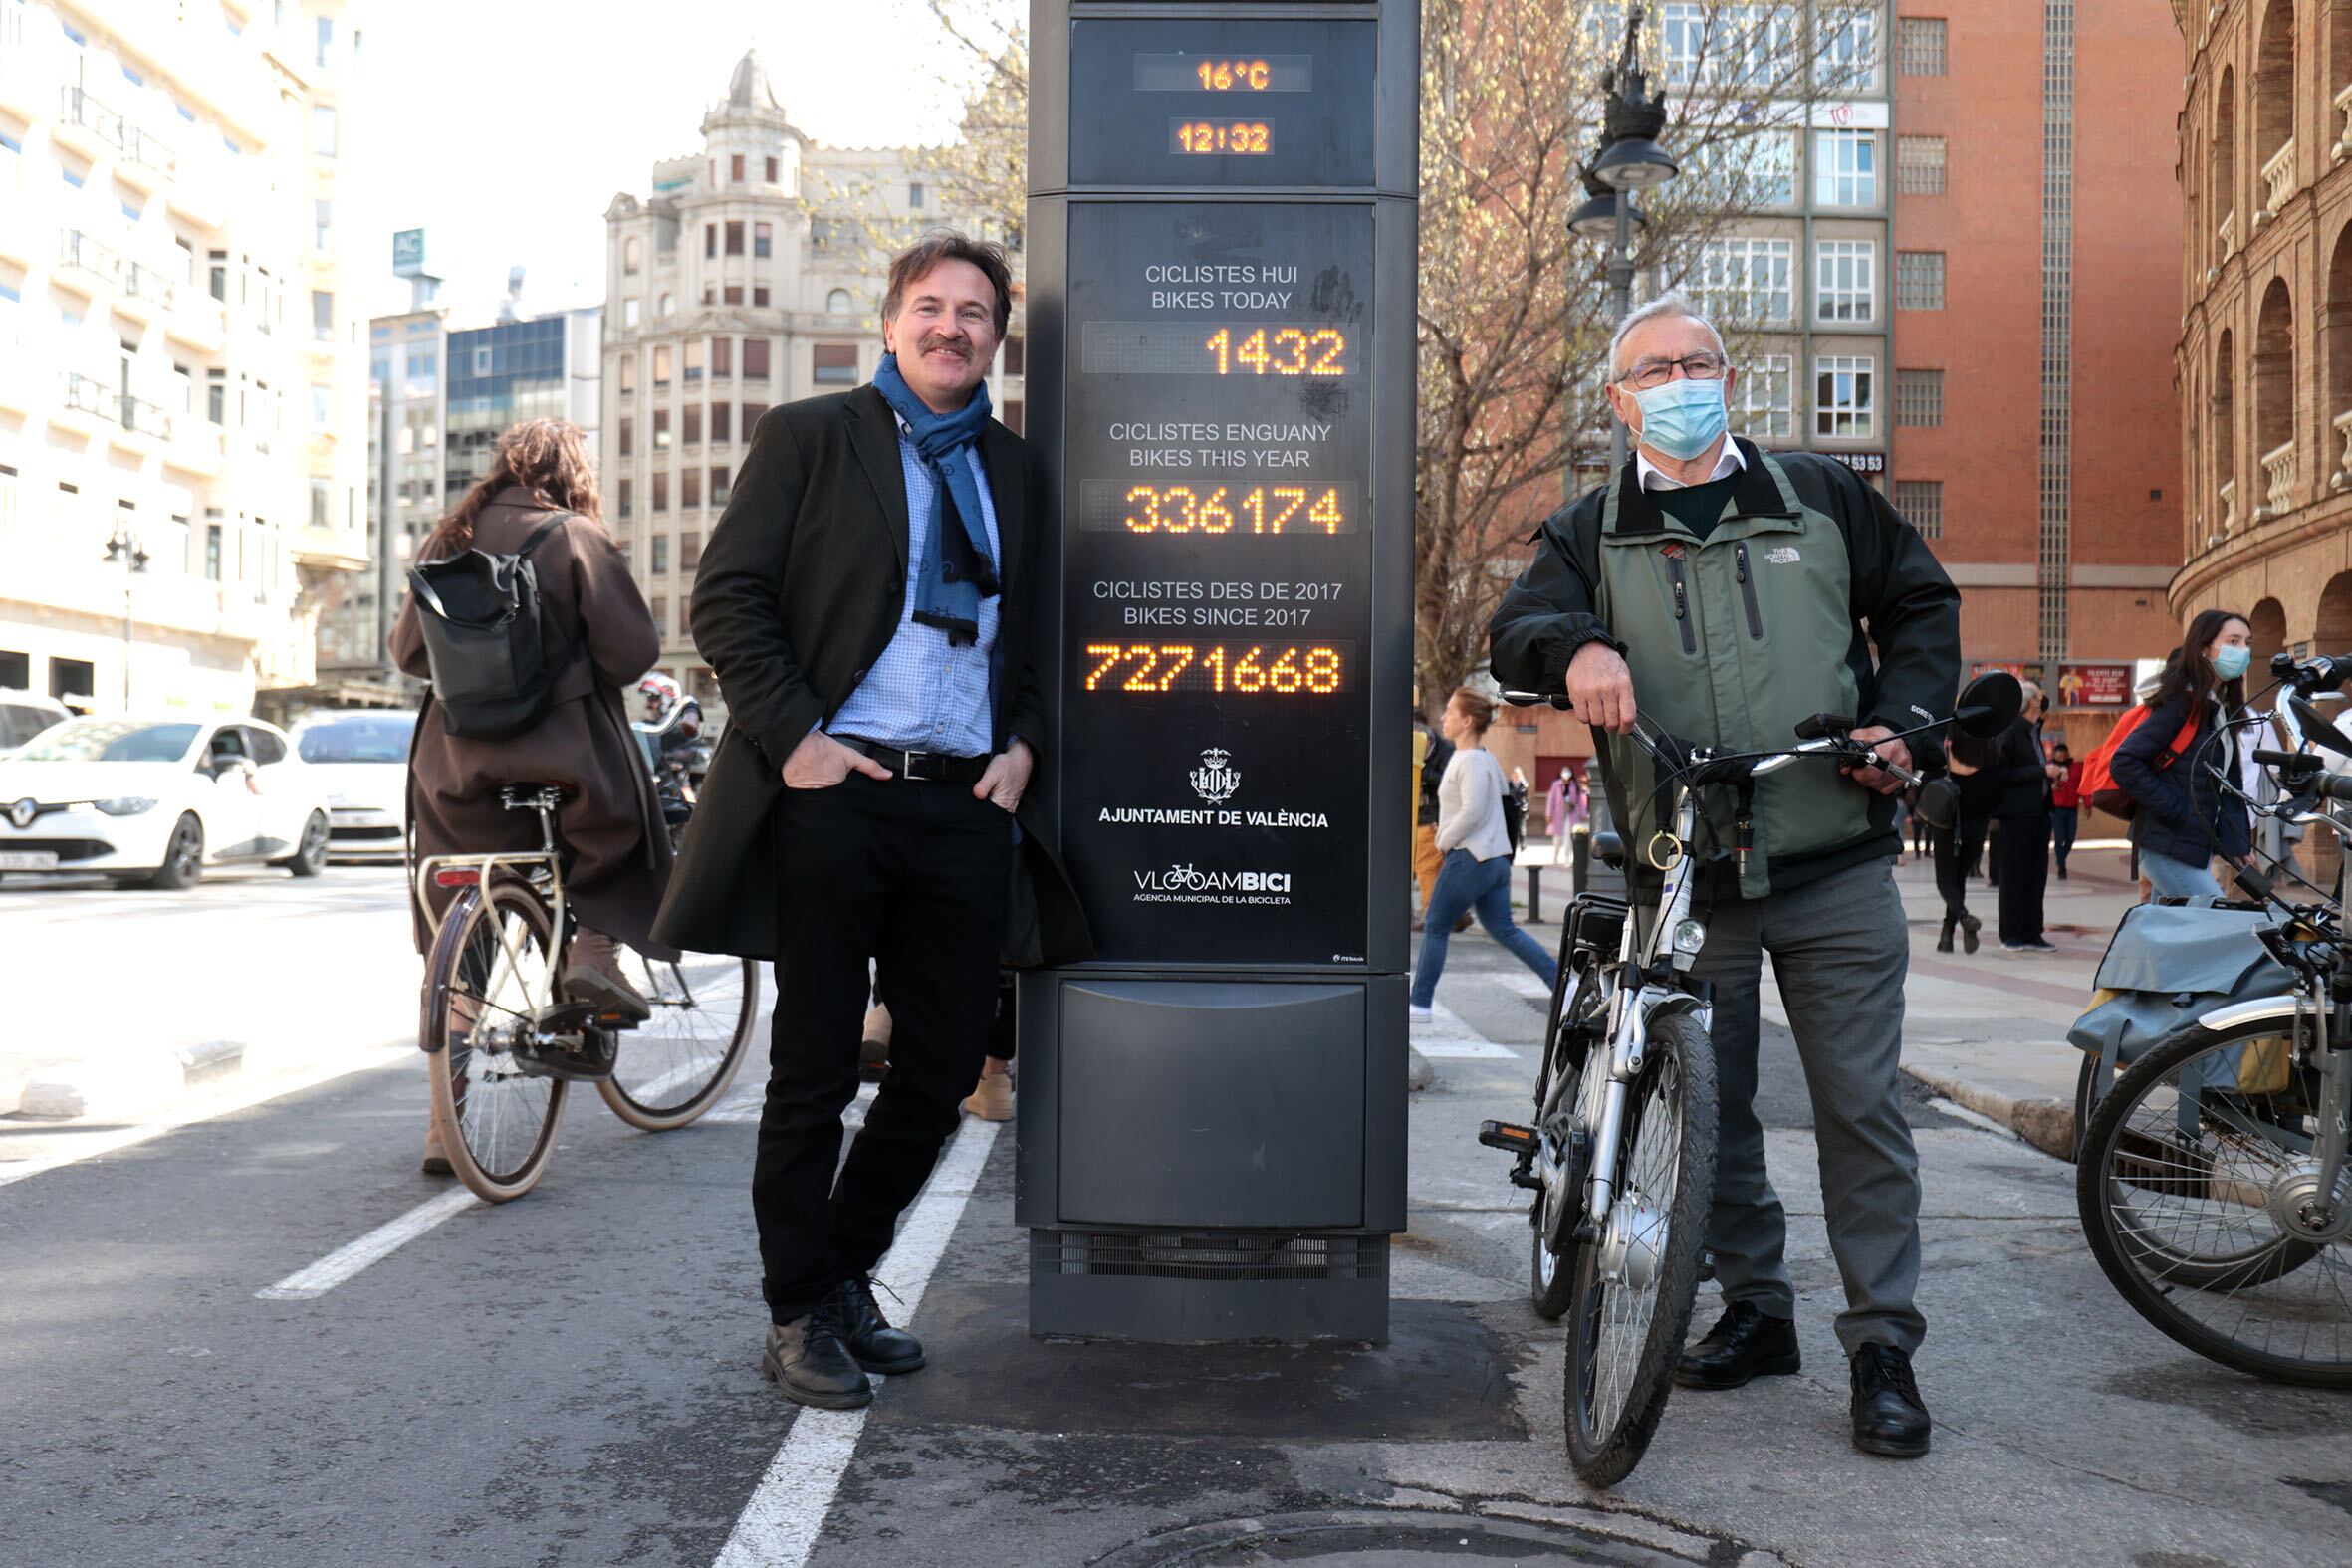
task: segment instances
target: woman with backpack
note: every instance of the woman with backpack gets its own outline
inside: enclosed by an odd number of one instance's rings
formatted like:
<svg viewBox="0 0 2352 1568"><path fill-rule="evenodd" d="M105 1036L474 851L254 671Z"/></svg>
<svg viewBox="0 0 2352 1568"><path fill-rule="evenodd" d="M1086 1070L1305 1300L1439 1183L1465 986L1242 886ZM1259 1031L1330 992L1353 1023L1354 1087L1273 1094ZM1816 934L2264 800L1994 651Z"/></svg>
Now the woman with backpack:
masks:
<svg viewBox="0 0 2352 1568"><path fill-rule="evenodd" d="M2229 611L2207 610L2194 617L2177 657L2160 682L2145 716L2116 746L2110 762L2113 782L2133 806L2131 832L2142 871L2158 897L2221 897L2222 887L2210 868L2214 854L2241 864L2251 851L2251 820L2243 801L2223 791L2222 779L2236 780L2241 773L2240 742L2231 723L2244 715L2243 677L2251 661L2250 628L2245 618Z"/></svg>
<svg viewBox="0 0 2352 1568"><path fill-rule="evenodd" d="M622 554L600 523L597 484L581 429L560 419L538 419L517 425L500 436L491 470L434 529L417 552L420 566L479 553L527 560L538 619L545 686L512 707L525 727L478 723L478 707L428 691L413 733L408 788L415 856L535 851L541 846L537 815L503 808L499 790L512 784L556 784L569 793L557 817L568 905L579 919L565 964L567 995L644 1019L651 1009L622 970L616 942L665 959L675 952L654 942L650 928L671 874L672 854L650 770L630 726L623 695L659 657L659 634ZM445 623L411 593L392 628L389 651L402 672L430 681L436 655L447 664L453 644ZM428 1132L424 1170L446 1174L448 1164ZM421 953L429 930L419 910L415 936ZM443 669L443 683L458 690L454 671ZM442 909L455 892L434 890Z"/></svg>

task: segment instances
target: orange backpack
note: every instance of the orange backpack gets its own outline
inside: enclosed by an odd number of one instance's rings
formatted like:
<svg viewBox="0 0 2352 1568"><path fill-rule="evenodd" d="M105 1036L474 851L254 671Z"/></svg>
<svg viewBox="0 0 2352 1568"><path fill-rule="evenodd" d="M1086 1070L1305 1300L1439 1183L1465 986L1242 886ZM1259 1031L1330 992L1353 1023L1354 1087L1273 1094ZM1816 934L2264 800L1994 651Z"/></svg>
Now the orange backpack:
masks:
<svg viewBox="0 0 2352 1568"><path fill-rule="evenodd" d="M2111 760L2118 746L2149 716L2151 709L2142 703L2121 714L2104 741L2085 758L2079 794L2084 804L2127 820L2136 812L2137 804L2113 780ZM2170 768L2195 743L2198 727L2194 709L2170 745L2159 754L2154 765L2159 773Z"/></svg>

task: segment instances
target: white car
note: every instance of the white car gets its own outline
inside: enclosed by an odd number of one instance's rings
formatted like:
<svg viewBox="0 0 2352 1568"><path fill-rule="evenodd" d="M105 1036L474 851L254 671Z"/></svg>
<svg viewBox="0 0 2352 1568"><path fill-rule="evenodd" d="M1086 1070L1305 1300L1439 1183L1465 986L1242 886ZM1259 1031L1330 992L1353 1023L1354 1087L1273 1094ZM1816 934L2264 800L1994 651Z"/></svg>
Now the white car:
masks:
<svg viewBox="0 0 2352 1568"><path fill-rule="evenodd" d="M0 762L0 872L92 872L161 888L184 888L199 879L205 866L260 862L280 865L299 877L316 876L330 851L327 792L294 754L285 732L250 718L79 718L48 730Z"/></svg>
<svg viewBox="0 0 2352 1568"><path fill-rule="evenodd" d="M335 858L402 860L404 854L409 748L417 715L415 711L350 710L314 713L304 718L291 733L296 752L326 792L331 813L331 853Z"/></svg>
<svg viewBox="0 0 2352 1568"><path fill-rule="evenodd" d="M50 698L25 691L0 689L0 756L4 756L45 730L68 720L72 715L63 705Z"/></svg>

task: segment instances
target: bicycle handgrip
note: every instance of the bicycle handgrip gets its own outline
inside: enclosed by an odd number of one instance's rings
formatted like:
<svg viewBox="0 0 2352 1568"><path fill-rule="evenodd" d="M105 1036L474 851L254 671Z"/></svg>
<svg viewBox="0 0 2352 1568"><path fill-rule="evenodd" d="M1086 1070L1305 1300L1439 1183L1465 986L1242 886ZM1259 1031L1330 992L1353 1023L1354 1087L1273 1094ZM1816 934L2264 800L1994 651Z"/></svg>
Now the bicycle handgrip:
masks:
<svg viewBox="0 0 2352 1568"><path fill-rule="evenodd" d="M2310 754L2257 749L2252 754L2255 761L2264 765L2285 768L2316 767L2320 765L2320 759Z"/></svg>
<svg viewBox="0 0 2352 1568"><path fill-rule="evenodd" d="M1817 713L1799 722L1793 730L1798 739L1808 741L1822 739L1851 730L1856 722L1852 717L1822 713Z"/></svg>

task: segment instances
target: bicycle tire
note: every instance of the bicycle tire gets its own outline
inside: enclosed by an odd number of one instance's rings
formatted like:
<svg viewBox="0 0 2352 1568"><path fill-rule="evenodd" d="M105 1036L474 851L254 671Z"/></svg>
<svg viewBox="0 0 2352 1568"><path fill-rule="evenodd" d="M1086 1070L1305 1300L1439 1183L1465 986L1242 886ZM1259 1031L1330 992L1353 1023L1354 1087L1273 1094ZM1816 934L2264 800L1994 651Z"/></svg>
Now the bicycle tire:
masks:
<svg viewBox="0 0 2352 1568"><path fill-rule="evenodd" d="M2167 1244L2149 1225L2132 1221L2121 1195L2131 1191L2215 1209L2219 1157L2196 1150L2162 1142L2148 1128L2179 1121L2178 1083L2173 1111L2152 1121L2132 1115L2195 1058L2276 1035L2275 1025L2252 1024L2219 1034L2198 1034L2170 1041L2136 1062L2101 1100L2078 1155L2077 1212L2092 1253L2116 1290L2136 1312L2179 1344L2217 1363L2268 1380L2322 1388L2352 1389L2352 1314L2340 1314L2334 1359L2322 1361L2272 1354L2210 1327L2198 1308L2281 1283L2314 1262L2331 1271L2329 1288L2339 1305L2352 1287L2352 1239L2321 1245L2276 1232L2223 1255L2195 1255ZM2243 1201L2254 1184L2233 1177L2227 1185L2246 1190L2219 1200L2219 1220L2199 1215L2193 1236L2263 1213ZM2237 1314L2240 1327L2252 1319L2256 1306L2289 1304L2256 1297ZM2223 1091L2250 1106L2275 1097Z"/></svg>
<svg viewBox="0 0 2352 1568"><path fill-rule="evenodd" d="M484 1017L493 1016L501 1040L531 1029L531 1016L555 1005L560 964L547 907L526 884L496 879L489 886L467 888L451 903L429 956L423 993L420 1037L429 1061L433 1116L444 1152L460 1180L487 1203L506 1203L532 1190L552 1157L569 1085L563 1079L523 1072L513 1065L511 1051L478 1049L474 1040ZM508 1155L510 1129L521 1152ZM513 984L500 985L501 961Z"/></svg>
<svg viewBox="0 0 2352 1568"><path fill-rule="evenodd" d="M1551 1249L1546 1232L1543 1192L1537 1192L1530 1205L1529 1294L1532 1308L1543 1321L1559 1321L1571 1303L1573 1280L1572 1257L1565 1258ZM1535 1114L1539 1125L1555 1074L1563 1069L1561 1040L1568 986L1577 973L1573 965L1573 934L1563 917L1563 930L1534 1098ZM1597 981L1599 965L1589 966L1588 974ZM1562 1195L1564 1202L1575 1203L1577 1194Z"/></svg>
<svg viewBox="0 0 2352 1568"><path fill-rule="evenodd" d="M687 954L676 965L647 960L630 948L622 957L625 970L651 1004L655 1017L621 1035L614 1073L595 1085L607 1106L626 1124L650 1133L672 1130L698 1119L725 1095L743 1063L757 1020L760 994L759 967L755 960ZM681 1036L701 1018L724 1029L714 1049L690 1050ZM723 975L738 978L735 1001L729 1006L710 996L710 983ZM712 1036L697 1031L695 1039L707 1042Z"/></svg>
<svg viewBox="0 0 2352 1568"><path fill-rule="evenodd" d="M1717 1129L1717 1075L1709 1035L1689 1014L1675 1013L1654 1022L1646 1042L1642 1068L1629 1097L1618 1193L1612 1204L1612 1218L1659 1176L1671 1170L1675 1188L1662 1207L1648 1211L1666 1224L1665 1236L1655 1248L1655 1280L1646 1320L1624 1346L1618 1333L1601 1343L1613 1297L1634 1305L1635 1293L1601 1277L1607 1246L1596 1242L1576 1247L1563 1399L1567 1456L1577 1476L1594 1487L1612 1486L1637 1467L1665 1411L1695 1303L1706 1225L1713 1195ZM1642 1159L1645 1133L1665 1124L1656 1120L1668 1106L1674 1115L1672 1145L1662 1160ZM1611 1353L1623 1386L1615 1400L1601 1397L1598 1356Z"/></svg>

